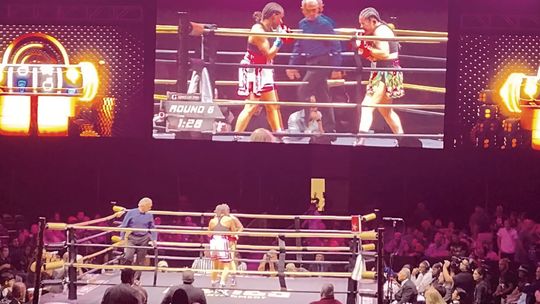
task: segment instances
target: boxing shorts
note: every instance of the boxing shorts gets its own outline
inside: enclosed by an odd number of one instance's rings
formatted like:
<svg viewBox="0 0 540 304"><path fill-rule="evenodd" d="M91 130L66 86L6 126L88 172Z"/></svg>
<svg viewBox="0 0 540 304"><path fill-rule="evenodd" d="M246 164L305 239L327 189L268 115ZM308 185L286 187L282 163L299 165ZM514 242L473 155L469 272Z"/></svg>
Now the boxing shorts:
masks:
<svg viewBox="0 0 540 304"><path fill-rule="evenodd" d="M387 97L392 99L399 98L403 97L405 95L403 81L403 72L398 70L394 71L377 71L371 72L368 82L367 89L367 95L374 95L374 88L382 82L385 87L385 92ZM372 63L372 67L383 68L391 68L400 69L399 60L386 60L384 61L379 61Z"/></svg>
<svg viewBox="0 0 540 304"><path fill-rule="evenodd" d="M274 82L274 69L262 68L245 67L247 68L239 68L238 96L249 96L252 92L256 97L260 97L264 93L269 92L275 89ZM250 51L247 51L241 63L245 65L252 64L272 64L272 61L267 62L265 58Z"/></svg>
<svg viewBox="0 0 540 304"><path fill-rule="evenodd" d="M229 241L226 236L214 235L210 240L210 255L213 260L218 260L224 262L230 262L232 259L231 254L231 250L230 246Z"/></svg>

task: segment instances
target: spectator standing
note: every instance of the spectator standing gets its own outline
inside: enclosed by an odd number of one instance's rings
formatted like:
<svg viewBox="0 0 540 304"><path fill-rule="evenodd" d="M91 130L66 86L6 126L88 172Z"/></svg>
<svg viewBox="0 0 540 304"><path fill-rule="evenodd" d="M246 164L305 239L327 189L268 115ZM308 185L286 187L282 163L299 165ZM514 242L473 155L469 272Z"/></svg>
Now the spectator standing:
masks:
<svg viewBox="0 0 540 304"><path fill-rule="evenodd" d="M517 231L511 225L510 219L506 219L504 222L504 227L500 228L497 233L497 242L499 250L499 258L507 258L511 261L513 261L516 250L518 235Z"/></svg>

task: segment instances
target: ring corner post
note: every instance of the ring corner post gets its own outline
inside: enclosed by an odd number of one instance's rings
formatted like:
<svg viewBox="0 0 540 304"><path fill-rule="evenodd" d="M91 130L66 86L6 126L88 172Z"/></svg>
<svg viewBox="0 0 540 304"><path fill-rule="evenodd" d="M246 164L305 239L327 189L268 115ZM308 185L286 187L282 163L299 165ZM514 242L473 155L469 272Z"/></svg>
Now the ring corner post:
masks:
<svg viewBox="0 0 540 304"><path fill-rule="evenodd" d="M280 285L280 289L283 291L287 290L285 274L285 269L286 251L285 236L283 235L279 235L278 238L279 251L278 268L278 276Z"/></svg>
<svg viewBox="0 0 540 304"><path fill-rule="evenodd" d="M210 28L210 31L204 33L202 37L202 45L201 47L204 52L203 61L207 60L208 64L207 67L209 75L211 88L214 95L216 91L216 67L215 63L217 62L217 40L215 34L214 28ZM213 96L216 98L218 96Z"/></svg>
<svg viewBox="0 0 540 304"><path fill-rule="evenodd" d="M158 246L155 246L154 251L154 272L153 283L153 287L155 287L157 286L157 282L159 263L158 258L159 260L159 255Z"/></svg>
<svg viewBox="0 0 540 304"><path fill-rule="evenodd" d="M377 230L377 261L376 270L377 292L377 304L383 304L384 294L383 288L384 284L384 266L383 268L384 262L384 228L380 226Z"/></svg>
<svg viewBox="0 0 540 304"><path fill-rule="evenodd" d="M67 231L68 249L69 266L68 267L68 300L77 300L77 268L73 264L77 262L77 248L75 242L76 242L75 231L73 227L69 227Z"/></svg>
<svg viewBox="0 0 540 304"><path fill-rule="evenodd" d="M189 48L188 44L189 34L191 31L191 25L189 21L189 14L186 12L178 12L178 40L177 65L177 86L178 92L182 93L186 93L188 88L187 84L189 71Z"/></svg>
<svg viewBox="0 0 540 304"><path fill-rule="evenodd" d="M358 286L358 282L351 277L348 278L347 297L347 304L356 304L357 302ZM349 262L349 266L351 269L355 269L355 264L359 253L360 239L355 235L350 242L351 258Z"/></svg>
<svg viewBox="0 0 540 304"><path fill-rule="evenodd" d="M299 216L295 216L294 221L294 228L296 232L300 232L301 228L301 223L300 218ZM302 239L301 237L297 237L295 240L295 245L298 247L302 247ZM296 259L299 261L302 261L302 256L303 256L299 251L296 255Z"/></svg>
<svg viewBox="0 0 540 304"><path fill-rule="evenodd" d="M375 213L376 217L375 223L377 227L381 227L383 223L382 218L382 214L380 209L377 208L373 210L373 213Z"/></svg>
<svg viewBox="0 0 540 304"><path fill-rule="evenodd" d="M34 297L32 303L37 304L39 303L39 299L41 287L41 275L43 258L44 242L44 231L46 228L46 217L40 217L38 224L39 229L38 232L38 246L36 256L36 264L34 290Z"/></svg>

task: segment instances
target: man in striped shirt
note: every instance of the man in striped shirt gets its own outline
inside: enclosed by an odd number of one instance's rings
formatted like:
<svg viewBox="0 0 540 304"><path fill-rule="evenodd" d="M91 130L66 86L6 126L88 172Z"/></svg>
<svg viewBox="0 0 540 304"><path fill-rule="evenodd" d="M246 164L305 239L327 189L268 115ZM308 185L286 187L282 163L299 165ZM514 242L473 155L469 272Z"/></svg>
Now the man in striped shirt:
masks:
<svg viewBox="0 0 540 304"><path fill-rule="evenodd" d="M194 260L191 268L195 270L204 270L204 273L210 273L210 272L213 268L212 259L211 259L209 250L204 250L203 256L199 256L198 258Z"/></svg>

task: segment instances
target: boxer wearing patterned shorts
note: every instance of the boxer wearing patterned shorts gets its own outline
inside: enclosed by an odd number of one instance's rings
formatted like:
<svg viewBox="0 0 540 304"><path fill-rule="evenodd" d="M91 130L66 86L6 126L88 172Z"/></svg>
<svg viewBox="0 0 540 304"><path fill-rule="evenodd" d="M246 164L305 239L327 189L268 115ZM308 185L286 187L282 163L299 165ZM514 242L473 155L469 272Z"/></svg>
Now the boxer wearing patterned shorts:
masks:
<svg viewBox="0 0 540 304"><path fill-rule="evenodd" d="M398 70L394 71L376 71L371 73L366 90L366 95L361 105L391 104L393 99L402 97L404 95L403 84L403 73ZM372 66L379 68L400 68L398 59L399 53L399 44L395 41L378 41L372 42L358 39L357 44L358 53L372 62ZM391 38L395 37L394 33L388 24L381 20L379 13L373 7L368 7L359 13L359 22L366 35L373 35L378 37ZM404 133L400 118L393 109L380 107L378 110L390 127L393 133L398 134ZM373 118L374 107L362 107L359 132L364 133L369 132L372 124Z"/></svg>

